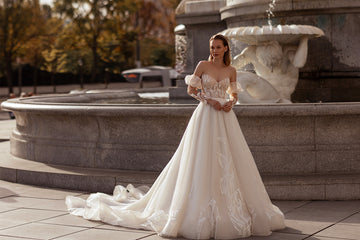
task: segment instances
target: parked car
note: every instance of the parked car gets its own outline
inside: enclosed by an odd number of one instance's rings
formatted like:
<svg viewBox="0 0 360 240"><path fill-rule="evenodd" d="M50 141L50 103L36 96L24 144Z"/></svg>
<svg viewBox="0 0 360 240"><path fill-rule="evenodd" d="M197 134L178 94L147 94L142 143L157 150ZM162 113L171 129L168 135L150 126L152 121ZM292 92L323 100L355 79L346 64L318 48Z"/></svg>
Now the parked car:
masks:
<svg viewBox="0 0 360 240"><path fill-rule="evenodd" d="M133 83L139 82L141 87L143 86L143 82L148 81L160 81L162 86L168 87L170 86L174 86L178 74L175 70L170 67L158 66L151 66L147 67L131 69L123 71L121 75L126 79L126 81Z"/></svg>

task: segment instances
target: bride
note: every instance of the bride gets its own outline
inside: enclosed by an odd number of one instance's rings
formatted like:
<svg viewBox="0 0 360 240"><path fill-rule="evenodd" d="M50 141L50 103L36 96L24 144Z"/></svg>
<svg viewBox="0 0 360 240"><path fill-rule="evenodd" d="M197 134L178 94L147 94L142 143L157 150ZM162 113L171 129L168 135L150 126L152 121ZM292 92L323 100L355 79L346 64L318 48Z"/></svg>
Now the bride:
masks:
<svg viewBox="0 0 360 240"><path fill-rule="evenodd" d="M188 85L188 93L200 101L189 122L187 128L177 149L173 156L150 189L136 188L131 185L125 187L116 185L113 196L102 193L91 194L86 200L70 196L66 197L66 203L71 214L81 216L87 219L102 221L109 224L155 231L162 237L183 237L191 239L233 239L247 237L252 235L265 236L270 235L271 231L284 228L284 216L280 210L271 203L249 149L232 108L237 100L237 94L240 90L236 83L236 70L230 66L230 51L227 39L221 35L215 35L210 40L210 56L208 61L200 61L193 75L188 76L184 79ZM227 92L231 99L226 99Z"/></svg>

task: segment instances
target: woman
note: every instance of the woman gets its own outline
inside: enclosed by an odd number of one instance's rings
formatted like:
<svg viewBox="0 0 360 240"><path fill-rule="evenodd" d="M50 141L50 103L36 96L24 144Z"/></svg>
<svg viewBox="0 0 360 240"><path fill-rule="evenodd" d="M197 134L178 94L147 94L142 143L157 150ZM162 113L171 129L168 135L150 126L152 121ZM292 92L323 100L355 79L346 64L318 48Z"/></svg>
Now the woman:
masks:
<svg viewBox="0 0 360 240"><path fill-rule="evenodd" d="M208 61L200 61L193 75L185 77L189 94L201 101L192 116L176 152L150 189L144 194L139 190L130 185L126 188L119 186L115 188L113 196L100 193L91 194L87 200L67 196L66 202L69 210L72 214L82 216L87 219L98 220L115 225L152 230L164 237L183 237L193 239L233 239L255 235L265 236L270 235L272 230L284 228L284 217L281 211L272 204L267 194L251 154L242 133L235 115L231 110L237 99L236 71L230 64L230 51L227 39L221 35L215 35L210 40L210 56ZM225 99L226 92L231 96L229 100Z"/></svg>

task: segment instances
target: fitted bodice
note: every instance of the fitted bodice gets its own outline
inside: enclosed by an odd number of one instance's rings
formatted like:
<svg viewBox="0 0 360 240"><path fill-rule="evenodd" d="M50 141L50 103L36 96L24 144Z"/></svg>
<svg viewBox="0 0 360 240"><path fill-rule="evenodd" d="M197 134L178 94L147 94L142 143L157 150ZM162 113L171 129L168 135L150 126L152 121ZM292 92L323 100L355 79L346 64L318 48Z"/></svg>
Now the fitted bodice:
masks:
<svg viewBox="0 0 360 240"><path fill-rule="evenodd" d="M241 89L240 85L237 84L237 82L230 82L230 78L225 78L218 81L211 76L207 74L202 74L201 78L195 75L186 75L185 80L186 84L190 85L199 89L203 89L204 91L203 97L207 98L226 99L227 94L238 93Z"/></svg>
<svg viewBox="0 0 360 240"><path fill-rule="evenodd" d="M230 79L228 78L223 79L219 81L215 80L214 78L209 75L203 73L202 78L204 92L204 96L208 98L220 98L224 99L226 98L226 94L230 84Z"/></svg>

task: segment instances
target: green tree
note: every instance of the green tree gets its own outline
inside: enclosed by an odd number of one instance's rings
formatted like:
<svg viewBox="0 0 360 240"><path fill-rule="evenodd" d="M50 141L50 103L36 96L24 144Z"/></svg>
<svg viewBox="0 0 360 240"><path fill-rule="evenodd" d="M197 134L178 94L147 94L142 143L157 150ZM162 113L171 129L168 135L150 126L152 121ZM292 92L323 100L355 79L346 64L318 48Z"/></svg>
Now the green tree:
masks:
<svg viewBox="0 0 360 240"><path fill-rule="evenodd" d="M62 25L62 21L57 18L51 18L51 11L50 6L46 5L41 8L33 8L33 15L42 16L37 19L36 25L39 29L39 35L31 39L21 46L19 53L23 57L24 61L30 64L34 67L33 76L33 84L34 88L33 92L37 94L38 70L41 68L45 62L44 55L41 53L46 49L51 49L52 44L54 43L57 38L59 32L61 32Z"/></svg>
<svg viewBox="0 0 360 240"><path fill-rule="evenodd" d="M139 11L136 17L136 23L138 33L139 43L138 51L140 52L139 57L144 65L161 65L170 66L174 64L175 53L174 44L175 38L174 33L174 29L176 25L175 14L175 9L180 1L181 0L159 0L155 1L141 1Z"/></svg>
<svg viewBox="0 0 360 240"><path fill-rule="evenodd" d="M137 1L123 0L119 0L115 1L111 0L55 0L55 6L56 10L61 16L69 18L73 25L72 30L76 31L92 52L92 61L91 82L95 81L96 75L99 70L100 59L99 56L99 40L109 26L113 26L112 22L120 22L121 25L130 13L137 7Z"/></svg>
<svg viewBox="0 0 360 240"><path fill-rule="evenodd" d="M32 39L39 35L41 32L41 17L35 9L39 9L39 1L23 0L19 0L15 1L11 0L2 0L2 4L0 6L0 51L1 59L3 60L2 69L3 74L6 78L8 86L9 93L13 93L13 68L12 64L21 51L22 46Z"/></svg>
<svg viewBox="0 0 360 240"><path fill-rule="evenodd" d="M43 49L42 54L45 60L42 69L46 71L51 72L51 82L55 86L54 77L56 73L66 73L81 74L80 84L83 88L83 74L87 74L91 72L91 66L92 64L90 60L92 56L91 52L87 46L86 42L78 35L76 30L74 30L74 24L69 22L65 27L60 29L55 39L50 39L52 40L47 48ZM54 86L54 92L56 89Z"/></svg>
<svg viewBox="0 0 360 240"><path fill-rule="evenodd" d="M130 68L134 66L134 40L136 36L135 32L124 32L121 34L114 32L108 31L103 34L99 40L99 52L100 58L103 64L105 69L113 73L119 74L125 69Z"/></svg>

